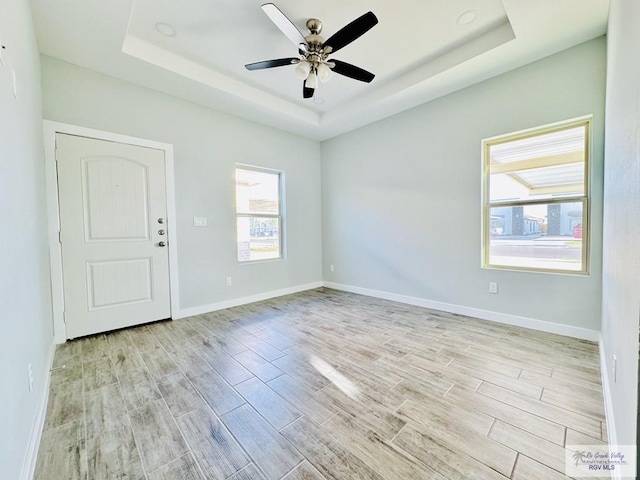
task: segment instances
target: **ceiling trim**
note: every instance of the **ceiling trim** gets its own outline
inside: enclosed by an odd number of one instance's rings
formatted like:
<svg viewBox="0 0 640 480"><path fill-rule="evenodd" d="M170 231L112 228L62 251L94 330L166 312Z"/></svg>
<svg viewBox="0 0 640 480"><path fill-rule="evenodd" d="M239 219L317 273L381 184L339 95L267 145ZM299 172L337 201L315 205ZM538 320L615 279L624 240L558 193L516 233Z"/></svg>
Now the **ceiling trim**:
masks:
<svg viewBox="0 0 640 480"><path fill-rule="evenodd" d="M498 21L460 43L452 45L432 55L399 76L339 107L324 113L317 113L278 96L221 73L212 68L161 47L130 33L126 33L122 46L122 52L128 55L234 96L262 107L314 126L326 125L338 120L356 115L373 102L380 103L388 99L393 100L394 95L423 82L443 72L517 38L506 15Z"/></svg>
<svg viewBox="0 0 640 480"><path fill-rule="evenodd" d="M320 114L299 106L291 102L218 72L213 69L162 48L130 34L126 34L122 47L122 52L126 54L182 76L233 95L247 101L265 108L276 111L315 126L320 125Z"/></svg>
<svg viewBox="0 0 640 480"><path fill-rule="evenodd" d="M361 96L356 100L338 109L324 113L320 123L324 125L340 119L354 115L359 111L374 102L379 105L385 102L396 102L395 95L429 80L437 75L480 55L514 40L516 36L507 17L504 17L504 21L488 30L464 42L438 54L396 79Z"/></svg>

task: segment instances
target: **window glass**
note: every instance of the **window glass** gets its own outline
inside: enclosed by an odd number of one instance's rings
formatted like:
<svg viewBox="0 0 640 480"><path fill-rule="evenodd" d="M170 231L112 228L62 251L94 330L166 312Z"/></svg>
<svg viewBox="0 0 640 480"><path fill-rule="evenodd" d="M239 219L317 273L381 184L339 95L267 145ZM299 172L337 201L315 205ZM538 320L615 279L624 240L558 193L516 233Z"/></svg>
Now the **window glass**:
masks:
<svg viewBox="0 0 640 480"><path fill-rule="evenodd" d="M280 178L279 173L269 173L258 171L238 168L236 171L236 198L237 212L247 214L279 214Z"/></svg>
<svg viewBox="0 0 640 480"><path fill-rule="evenodd" d="M582 271L582 254L583 244L582 227L584 223L582 202L559 203L492 207L490 211L490 230L489 255L492 265L508 267L523 267L532 269Z"/></svg>
<svg viewBox="0 0 640 480"><path fill-rule="evenodd" d="M236 171L236 205L237 227L237 257L240 262L256 261L282 258L282 246L281 235L283 219L281 209L281 187L282 183L281 172L266 171L261 169L248 167L238 167Z"/></svg>
<svg viewBox="0 0 640 480"><path fill-rule="evenodd" d="M582 273L587 273L588 243L588 167L588 145L589 121L582 121L484 141L484 154L483 265L487 267Z"/></svg>

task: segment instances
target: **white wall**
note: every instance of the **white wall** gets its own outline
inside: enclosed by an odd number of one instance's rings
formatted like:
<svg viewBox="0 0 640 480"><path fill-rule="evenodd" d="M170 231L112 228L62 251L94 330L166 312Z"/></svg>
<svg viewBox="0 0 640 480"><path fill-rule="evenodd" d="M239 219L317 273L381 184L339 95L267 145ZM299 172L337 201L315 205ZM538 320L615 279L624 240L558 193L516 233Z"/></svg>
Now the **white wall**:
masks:
<svg viewBox="0 0 640 480"><path fill-rule="evenodd" d="M605 39L599 38L400 114L323 143L322 156L324 280L331 282L560 324L597 331L600 326L602 173L605 72ZM481 139L593 113L591 259L590 277L487 270L481 267ZM498 282L500 293L492 296L488 291L489 281ZM327 267L335 265L334 273Z"/></svg>
<svg viewBox="0 0 640 480"><path fill-rule="evenodd" d="M8 64L0 69L0 250L0 479L17 479L21 477L36 419L43 403L53 337L52 328L48 258L42 128L40 79L40 61L32 25L29 2L18 0L3 0L0 4L0 30ZM34 389L28 392L28 363L33 363ZM13 97L12 67L16 73L18 98Z"/></svg>
<svg viewBox="0 0 640 480"><path fill-rule="evenodd" d="M181 308L198 307L275 290L321 281L321 234L320 143L231 116L48 57L42 57L44 109L44 118L57 121L174 144L179 275ZM239 266L236 260L234 167L237 162L284 170L286 179L287 260ZM208 217L208 228L193 227L193 216ZM232 276L233 286L225 286L226 276Z"/></svg>
<svg viewBox="0 0 640 480"><path fill-rule="evenodd" d="M615 421L616 441L620 444L636 444L636 434L638 371L638 340L640 305L640 258L638 251L640 240L640 66L638 60L638 46L640 42L640 3L623 0L612 0L611 5L608 32L608 59L604 193L604 233L602 331L604 356ZM613 355L617 356L617 379L615 383L612 375Z"/></svg>

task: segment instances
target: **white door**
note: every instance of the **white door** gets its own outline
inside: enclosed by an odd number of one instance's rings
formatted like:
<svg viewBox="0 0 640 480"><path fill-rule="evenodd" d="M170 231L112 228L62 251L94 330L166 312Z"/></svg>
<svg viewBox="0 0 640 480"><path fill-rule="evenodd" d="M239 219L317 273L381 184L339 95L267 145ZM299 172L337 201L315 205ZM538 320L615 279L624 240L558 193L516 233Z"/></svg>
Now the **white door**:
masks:
<svg viewBox="0 0 640 480"><path fill-rule="evenodd" d="M56 156L58 175L66 333L68 339L170 317L169 265L167 240L165 166L164 152L154 149L64 134L56 134Z"/></svg>

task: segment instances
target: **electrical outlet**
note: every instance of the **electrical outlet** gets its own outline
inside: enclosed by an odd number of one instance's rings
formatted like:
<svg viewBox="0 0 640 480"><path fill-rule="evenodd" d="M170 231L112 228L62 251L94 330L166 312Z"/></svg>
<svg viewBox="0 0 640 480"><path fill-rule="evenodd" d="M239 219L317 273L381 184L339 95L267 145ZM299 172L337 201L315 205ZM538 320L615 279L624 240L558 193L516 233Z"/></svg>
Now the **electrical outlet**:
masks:
<svg viewBox="0 0 640 480"><path fill-rule="evenodd" d="M617 356L615 355L613 355L612 370L612 375L614 384L615 383L617 382Z"/></svg>
<svg viewBox="0 0 640 480"><path fill-rule="evenodd" d="M498 294L498 284L495 282L490 282L489 285L489 293L494 294Z"/></svg>
<svg viewBox="0 0 640 480"><path fill-rule="evenodd" d="M226 286L231 286L232 284L232 277L228 276L227 278L226 276Z"/></svg>
<svg viewBox="0 0 640 480"><path fill-rule="evenodd" d="M330 265L330 271L333 272L334 272L334 265Z"/></svg>
<svg viewBox="0 0 640 480"><path fill-rule="evenodd" d="M30 362L28 365L28 383L29 391L31 392L33 388L33 382L34 384L33 376L33 372L32 365Z"/></svg>

